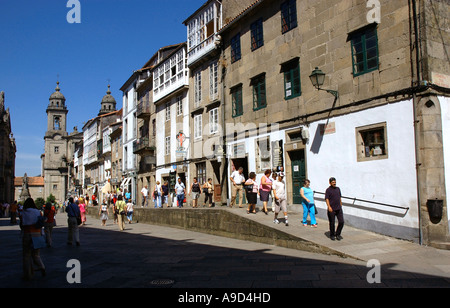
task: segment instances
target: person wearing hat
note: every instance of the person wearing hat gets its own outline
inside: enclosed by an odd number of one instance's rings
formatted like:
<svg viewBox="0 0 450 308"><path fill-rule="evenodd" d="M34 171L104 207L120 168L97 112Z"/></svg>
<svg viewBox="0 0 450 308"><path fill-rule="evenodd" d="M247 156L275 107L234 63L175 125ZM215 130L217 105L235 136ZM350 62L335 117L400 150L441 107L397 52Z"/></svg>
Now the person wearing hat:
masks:
<svg viewBox="0 0 450 308"><path fill-rule="evenodd" d="M342 201L340 188L336 186L336 180L333 176L329 180L330 185L327 189L325 193L325 197L327 206L327 214L329 222L330 232L330 239L334 241L335 239L339 240L339 241L343 239L341 235L342 230L344 226L344 220L342 208ZM336 216L338 220L338 226L335 230L335 220Z"/></svg>

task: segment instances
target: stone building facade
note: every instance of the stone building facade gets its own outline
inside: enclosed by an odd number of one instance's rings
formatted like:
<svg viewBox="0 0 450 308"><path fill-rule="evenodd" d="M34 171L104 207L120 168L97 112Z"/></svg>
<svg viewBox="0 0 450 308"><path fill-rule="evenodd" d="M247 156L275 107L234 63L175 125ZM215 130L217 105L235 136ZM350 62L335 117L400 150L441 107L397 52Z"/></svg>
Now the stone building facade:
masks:
<svg viewBox="0 0 450 308"><path fill-rule="evenodd" d="M15 170L16 146L12 131L10 110L5 105L5 94L2 90L0 93L0 201L11 203L15 199L14 186Z"/></svg>
<svg viewBox="0 0 450 308"><path fill-rule="evenodd" d="M47 114L47 130L44 137L45 143L45 153L41 156L43 161L44 193L44 200L51 194L56 198L57 202L63 202L69 194L70 173L73 166L73 157L75 149L75 144L82 139L82 133L78 132L75 126L73 133L69 134L67 131L67 119L68 109L66 103L66 99L60 90L58 81L57 86L54 93L49 97L49 104L46 110Z"/></svg>
<svg viewBox="0 0 450 308"><path fill-rule="evenodd" d="M447 209L449 184L448 171L444 163L448 158L449 97L448 33L444 30L448 21L449 4L444 1L380 1L379 23L375 23L368 17L371 12L364 1L312 1L291 0L269 1L260 0L254 2L230 19L219 32L223 44L219 60L223 76L225 130L229 175L234 168L242 166L245 170L257 172L259 180L264 170L283 167L289 204L295 205L301 202L299 192L303 179L309 178L316 193L316 204L322 216L326 215L326 208L322 194L328 186L328 177L335 176L343 193L347 223L382 233L436 245L448 242L449 227ZM324 82L319 91L311 84L310 77L317 67L325 74ZM428 205L437 203L439 217L432 218Z"/></svg>

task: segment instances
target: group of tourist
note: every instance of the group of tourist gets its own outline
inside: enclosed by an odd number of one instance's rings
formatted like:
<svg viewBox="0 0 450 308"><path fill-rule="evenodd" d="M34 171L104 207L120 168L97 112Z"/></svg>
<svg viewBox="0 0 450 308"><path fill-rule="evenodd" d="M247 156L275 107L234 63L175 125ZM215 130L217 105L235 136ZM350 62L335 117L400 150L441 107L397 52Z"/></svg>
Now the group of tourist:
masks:
<svg viewBox="0 0 450 308"><path fill-rule="evenodd" d="M230 179L232 184L232 193L230 207L236 206L236 198L239 194L239 207L243 208L243 195L245 190L248 206L247 213L256 213L257 195L263 204L262 212L268 215L267 205L269 201L269 197L272 196L272 206L274 214L274 223L279 225L278 215L282 211L284 215L284 224L288 226L287 200L284 180L284 173L282 168L279 172L268 169L261 178L259 186L256 180L256 173L251 171L246 181L243 173L242 167L232 172ZM340 189L336 185L336 179L332 176L329 180L330 186L326 189L325 197L327 208L327 216L329 221L330 235L330 240L342 240L341 233L344 225L344 221L342 209L342 198ZM310 186L310 180L304 179L303 185L300 189L300 194L302 199L303 213L302 225L306 227L308 216L310 217L310 226L317 229L316 210L314 199L314 192ZM338 228L334 227L336 218L338 219Z"/></svg>

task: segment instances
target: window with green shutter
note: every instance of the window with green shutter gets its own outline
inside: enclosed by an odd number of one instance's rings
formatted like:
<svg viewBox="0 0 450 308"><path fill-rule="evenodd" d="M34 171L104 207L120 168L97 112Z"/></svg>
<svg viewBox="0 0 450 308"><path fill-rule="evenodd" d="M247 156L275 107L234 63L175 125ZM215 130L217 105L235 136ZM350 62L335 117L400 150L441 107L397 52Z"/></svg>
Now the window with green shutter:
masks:
<svg viewBox="0 0 450 308"><path fill-rule="evenodd" d="M353 73L354 76L358 76L378 69L379 65L379 60L378 43L376 27L371 25L360 30L356 31L350 35L352 53Z"/></svg>
<svg viewBox="0 0 450 308"><path fill-rule="evenodd" d="M253 78L251 82L251 83L253 87L253 110L255 111L266 107L267 106L266 95L265 73L264 73Z"/></svg>
<svg viewBox="0 0 450 308"><path fill-rule="evenodd" d="M242 91L242 84L238 84L240 85L234 87L231 89L232 107L232 117L238 117L242 115L243 114L243 110Z"/></svg>
<svg viewBox="0 0 450 308"><path fill-rule="evenodd" d="M300 69L299 62L299 57L280 65L282 66L282 71L284 74L284 80L285 98L286 100L291 99L297 97L301 95Z"/></svg>

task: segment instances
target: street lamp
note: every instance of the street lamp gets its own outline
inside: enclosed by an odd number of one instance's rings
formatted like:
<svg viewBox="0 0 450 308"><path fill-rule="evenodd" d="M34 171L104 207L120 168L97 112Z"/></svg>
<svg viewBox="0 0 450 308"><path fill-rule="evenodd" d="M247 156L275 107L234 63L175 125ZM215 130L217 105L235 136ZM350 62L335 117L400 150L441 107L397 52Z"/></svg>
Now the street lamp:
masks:
<svg viewBox="0 0 450 308"><path fill-rule="evenodd" d="M335 96L336 100L339 96L339 95L338 91L330 90L326 89L323 89L319 88L323 85L325 78L325 73L324 73L317 67L314 69L309 77L314 87L318 89L318 90L322 90L327 92Z"/></svg>

